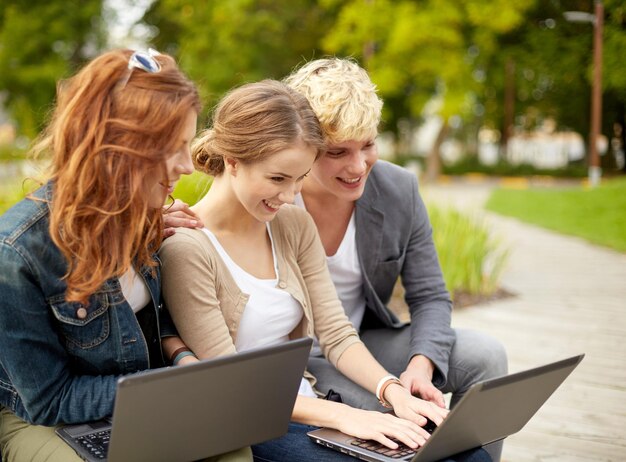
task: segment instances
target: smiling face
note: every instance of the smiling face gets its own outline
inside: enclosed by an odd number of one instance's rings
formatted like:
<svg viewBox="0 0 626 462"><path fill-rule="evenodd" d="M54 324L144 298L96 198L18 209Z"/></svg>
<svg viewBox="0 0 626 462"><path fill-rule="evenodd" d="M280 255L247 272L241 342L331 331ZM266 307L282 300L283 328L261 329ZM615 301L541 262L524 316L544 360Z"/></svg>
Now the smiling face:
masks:
<svg viewBox="0 0 626 462"><path fill-rule="evenodd" d="M310 181L314 183L315 189L321 190L325 193L333 195L342 200L355 201L363 194L365 184L372 167L378 159L378 155L375 138L357 141L351 140L330 145L320 159L316 162L311 171Z"/></svg>
<svg viewBox="0 0 626 462"><path fill-rule="evenodd" d="M244 209L255 219L260 222L267 222L272 220L283 204L293 203L295 195L299 193L302 187L303 180L310 170L315 160L316 154L315 148L305 145L301 140L297 143L270 156L261 161L245 164L233 159L226 159L226 170L232 177L231 182L234 192Z"/></svg>
<svg viewBox="0 0 626 462"><path fill-rule="evenodd" d="M148 179L149 183L149 206L152 208L160 208L164 203L167 197L172 193L177 182L181 175L185 174L189 174L193 172L193 165L190 150L190 144L196 133L197 115L196 110L190 109L187 115L181 132L177 151L168 156L165 163L167 176L158 181L158 175Z"/></svg>

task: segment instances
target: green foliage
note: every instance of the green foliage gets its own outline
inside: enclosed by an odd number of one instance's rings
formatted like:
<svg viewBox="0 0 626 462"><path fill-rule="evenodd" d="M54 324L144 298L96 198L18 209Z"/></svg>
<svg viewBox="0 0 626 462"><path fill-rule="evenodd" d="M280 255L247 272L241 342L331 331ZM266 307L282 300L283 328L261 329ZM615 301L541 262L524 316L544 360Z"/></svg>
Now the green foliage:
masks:
<svg viewBox="0 0 626 462"><path fill-rule="evenodd" d="M626 252L626 178L606 180L600 187L588 190L581 188L516 190L498 189L493 192L487 204L487 209L503 215L514 217L523 221L562 233L581 237L591 242Z"/></svg>
<svg viewBox="0 0 626 462"><path fill-rule="evenodd" d="M454 115L464 117L466 125L503 129L505 65L512 62L516 123L531 130L548 117L555 118L560 127L570 128L584 134L588 133L593 26L566 22L563 17L564 10L593 11L593 0L560 1L514 0L162 0L153 2L143 21L154 33L153 46L177 56L183 69L198 83L208 110L232 86L265 78L282 78L301 62L329 54L352 55L367 68L385 100L384 119L387 128L396 132L398 120L419 121L427 102L437 95L441 104L433 110L445 120ZM64 2L44 0L5 0L0 3L0 94L12 119L18 124L18 134L32 138L38 133L53 102L56 82L72 74L83 62L101 50L105 41L105 20L116 21L103 0L69 0ZM622 123L626 114L626 73L622 71L626 56L626 5L623 0L605 0L604 58L603 71L604 93L603 134L611 136L615 122Z"/></svg>
<svg viewBox="0 0 626 462"><path fill-rule="evenodd" d="M199 84L203 97L209 108L231 87L244 83L269 78L280 79L289 73L299 62L316 57L319 53L318 43L323 33L329 26L329 19L313 0L241 0L223 1L215 0L190 2L181 0L164 0L154 3L144 19L146 23L156 27L159 32L154 41L155 46L177 56L183 69Z"/></svg>
<svg viewBox="0 0 626 462"><path fill-rule="evenodd" d="M442 167L442 174L447 175L459 176L476 173L492 176L532 177L536 176L566 178L584 178L588 176L588 167L582 163L571 163L565 167L553 169L538 168L530 164L523 163L514 165L501 158L495 165L486 165L479 162L478 158L474 155L466 155L458 161L452 164L444 163ZM420 157L417 158L413 155L395 155L393 162L399 165L406 166L416 161L422 171L425 169L425 159Z"/></svg>
<svg viewBox="0 0 626 462"><path fill-rule="evenodd" d="M21 1L17 0L3 0L0 4L0 91L4 90L6 97L5 104L18 126L19 133L33 138L42 127L47 113L54 98L57 80L68 76L96 50L100 47L103 41L101 18L102 0L70 0L63 2L40 0Z"/></svg>
<svg viewBox="0 0 626 462"><path fill-rule="evenodd" d="M328 32L323 43L328 51L335 53L351 54L362 58L384 98L404 99L404 116L419 117L427 101L435 94L441 95L443 103L439 112L445 119L455 114L468 114L472 109L468 95L480 90L483 78L475 72L497 51L498 36L516 27L523 22L525 13L534 1L495 0L488 2L477 0L426 0L418 2L408 0L394 1L387 0L364 2L360 0L343 1L336 25ZM374 48L375 52L368 54L366 50Z"/></svg>
<svg viewBox="0 0 626 462"><path fill-rule="evenodd" d="M27 151L23 149L20 149L11 145L6 145L0 144L0 168L2 168L2 162L11 161L19 161L25 159L27 154Z"/></svg>
<svg viewBox="0 0 626 462"><path fill-rule="evenodd" d="M428 208L433 230L433 238L439 258L446 285L450 293L461 292L472 294L491 295L498 287L498 281L507 259L508 252L496 238L492 236L487 227L479 219L471 217L451 208L439 208L431 204Z"/></svg>
<svg viewBox="0 0 626 462"><path fill-rule="evenodd" d="M194 205L200 198L204 196L209 189L212 183L212 177L198 171L194 171L191 175L182 176L177 184L172 196L185 202L190 205Z"/></svg>
<svg viewBox="0 0 626 462"><path fill-rule="evenodd" d="M23 198L29 193L36 188L35 183L34 182L26 181L20 178L5 178L0 185L0 214L4 213L9 208Z"/></svg>
<svg viewBox="0 0 626 462"><path fill-rule="evenodd" d="M469 173L479 173L487 175L502 176L528 177L533 176L545 176L565 178L585 178L588 174L588 170L586 166L581 164L571 164L566 167L555 169L541 169L529 164L520 164L514 165L501 159L496 165L487 165L481 164L475 156L467 156L458 162L451 165L444 164L442 171L443 174L452 175L461 175Z"/></svg>
<svg viewBox="0 0 626 462"><path fill-rule="evenodd" d="M501 37L498 50L488 62L489 73L482 99L486 109L485 119L490 126L502 129L503 106L505 81L504 70L507 61L515 66L512 83L515 90L515 113L517 124L528 130L536 128L547 117L553 118L561 128L574 130L587 136L590 123L590 95L593 76L593 26L589 23L572 23L565 20L563 13L570 10L594 13L594 4L592 0L566 2L548 1L535 2L520 25ZM624 106L626 102L626 76L622 69L626 55L626 6L622 0L605 0L603 71L603 86L605 97L603 112L603 133L610 137L613 132L613 123L623 118Z"/></svg>

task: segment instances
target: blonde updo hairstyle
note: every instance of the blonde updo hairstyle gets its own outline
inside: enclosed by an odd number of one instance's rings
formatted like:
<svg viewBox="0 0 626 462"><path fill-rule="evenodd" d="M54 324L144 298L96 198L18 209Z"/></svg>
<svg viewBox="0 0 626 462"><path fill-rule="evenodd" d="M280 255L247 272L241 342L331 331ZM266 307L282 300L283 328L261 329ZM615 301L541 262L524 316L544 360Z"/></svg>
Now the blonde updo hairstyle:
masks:
<svg viewBox="0 0 626 462"><path fill-rule="evenodd" d="M204 130L192 145L192 157L196 169L213 176L220 176L225 170L225 158L232 158L246 164L262 161L272 154L291 147L299 141L316 150L316 158L324 152L325 145L321 128L317 118L306 98L283 83L273 80L264 80L259 82L242 85L226 94L214 111L210 128Z"/></svg>
<svg viewBox="0 0 626 462"><path fill-rule="evenodd" d="M319 120L323 130L327 144L336 144L351 140L365 140L375 138L378 132L383 102L378 96L376 87L364 69L351 59L333 57L314 60L307 63L295 71L284 80L289 86L305 96L311 105Z"/></svg>

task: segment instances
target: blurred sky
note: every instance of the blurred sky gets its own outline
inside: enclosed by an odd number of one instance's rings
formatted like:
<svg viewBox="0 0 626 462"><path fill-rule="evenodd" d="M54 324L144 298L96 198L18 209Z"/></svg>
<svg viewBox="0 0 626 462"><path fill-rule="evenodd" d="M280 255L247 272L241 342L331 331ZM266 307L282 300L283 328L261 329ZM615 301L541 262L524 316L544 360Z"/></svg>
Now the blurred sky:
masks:
<svg viewBox="0 0 626 462"><path fill-rule="evenodd" d="M142 17L145 10L152 4L154 0L105 0L105 8L114 13L111 20L108 21L108 27L109 31L108 44L110 48L119 47L140 48L145 46L145 38L150 35L150 31L143 25L132 26Z"/></svg>

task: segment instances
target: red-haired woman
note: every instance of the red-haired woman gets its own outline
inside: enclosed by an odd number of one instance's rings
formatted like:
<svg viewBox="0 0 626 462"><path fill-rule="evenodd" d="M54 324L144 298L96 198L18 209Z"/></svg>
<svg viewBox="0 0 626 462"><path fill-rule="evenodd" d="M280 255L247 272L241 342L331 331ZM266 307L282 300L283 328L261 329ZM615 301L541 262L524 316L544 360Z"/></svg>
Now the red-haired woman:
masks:
<svg viewBox="0 0 626 462"><path fill-rule="evenodd" d="M79 460L78 456L53 433L57 424L93 421L112 415L117 377L164 364L160 338L169 334L161 319L159 262L154 255L161 243L164 224L160 209L181 175L193 171L189 146L195 134L200 102L195 85L183 75L170 56L119 49L97 57L72 78L60 84L52 120L34 150L51 154L52 158L49 182L0 217L0 448L4 462L32 460L65 461ZM243 451L243 460L250 456L248 450Z"/></svg>

